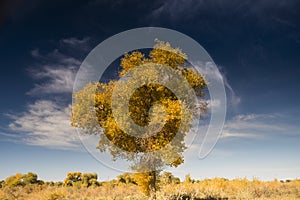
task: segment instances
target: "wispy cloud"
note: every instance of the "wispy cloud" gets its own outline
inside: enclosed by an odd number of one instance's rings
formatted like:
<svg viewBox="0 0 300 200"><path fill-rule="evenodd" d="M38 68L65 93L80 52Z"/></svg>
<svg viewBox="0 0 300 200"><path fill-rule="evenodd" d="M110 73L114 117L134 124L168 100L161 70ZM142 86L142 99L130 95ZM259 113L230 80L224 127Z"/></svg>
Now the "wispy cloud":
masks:
<svg viewBox="0 0 300 200"><path fill-rule="evenodd" d="M60 39L60 43L62 47L67 48L71 50L75 50L75 51L84 53L88 52L91 48L91 44L90 44L92 39L89 37L84 37L81 39L74 37L70 37L72 38L65 38L61 40Z"/></svg>
<svg viewBox="0 0 300 200"><path fill-rule="evenodd" d="M232 118L226 121L223 128L221 136L219 138L219 142L224 142L233 140L250 140L254 141L263 140L279 140L286 137L299 137L300 133L297 127L291 124L286 123L286 116L281 115L276 113L266 114L261 114L252 113L248 114L241 114L233 116ZM202 159L213 152L215 153L216 148L218 152L218 147L216 146L212 147L211 145L215 139L214 135L209 135L206 136L209 124L200 125L198 131L189 133L185 139L185 142L188 147L185 154L189 159L190 157ZM234 154L236 152L226 151L225 150L225 154L229 156ZM224 150L219 150L218 154L220 153Z"/></svg>
<svg viewBox="0 0 300 200"><path fill-rule="evenodd" d="M70 122L71 116L71 107L70 102L76 73L81 63L77 57L62 53L65 46L67 46L76 49L76 47L81 51L80 47L86 46L90 38L83 38L82 40L75 38L69 38L60 40L61 49L57 49L45 55L40 53L39 48L30 52L32 56L36 61L35 65L28 70L32 78L38 82L27 93L35 98L36 100L29 103L23 112L7 115L10 120L10 122L6 128L1 134L12 141L26 144L58 149L80 149L80 140L76 132L75 128L71 126ZM63 95L69 95L70 98L59 98Z"/></svg>
<svg viewBox="0 0 300 200"><path fill-rule="evenodd" d="M209 84L214 84L210 82L212 82L220 80L222 80L224 87L226 91L227 104L232 107L236 107L241 103L241 99L236 93L231 85L228 80L225 73L222 72L223 67L221 66L216 66L214 63L210 62L206 62L198 61L191 64L196 67L196 68L204 77L209 78L208 83ZM208 102L210 106L214 106L221 105L220 100L217 99L213 101L215 102Z"/></svg>
<svg viewBox="0 0 300 200"><path fill-rule="evenodd" d="M42 83L35 84L34 88L33 88L26 94L33 95L49 94L58 93L71 93L73 88L73 83L75 78L76 72L76 68L78 67L72 66L66 67L63 69L58 66L52 67L54 66L44 66L42 70L36 71L32 70L34 71L31 72L33 77L38 80L42 80Z"/></svg>
<svg viewBox="0 0 300 200"><path fill-rule="evenodd" d="M91 48L90 45L91 37L84 37L81 39L74 37L69 38L64 38L59 41L60 46L59 49L55 49L51 52L46 54L42 54L39 49L35 49L31 51L31 55L36 61L34 65L29 68L29 73L37 82L31 90L26 93L33 96L37 95L39 96L43 94L54 94L71 93L73 89L73 84L75 79L76 73L81 63L81 59L77 58L83 53L87 53ZM71 50L71 55L69 55Z"/></svg>
<svg viewBox="0 0 300 200"><path fill-rule="evenodd" d="M243 138L256 139L262 137L262 136L252 133L246 132L231 132L230 130L228 131L229 130L224 130L221 136L221 138Z"/></svg>
<svg viewBox="0 0 300 200"><path fill-rule="evenodd" d="M293 6L297 6L298 2L296 0L286 1L274 2L270 0L265 0L254 2L249 0L241 1L235 0L225 1L213 0L209 1L199 0L166 0L157 8L152 11L148 17L149 18L155 20L161 19L162 17L166 18L171 21L181 20L184 19L188 19L196 15L199 15L203 17L208 14L226 15L235 14L240 14L241 17L250 16L248 15L268 16L265 11L266 9L273 14L279 15L278 10L282 10L293 7Z"/></svg>
<svg viewBox="0 0 300 200"><path fill-rule="evenodd" d="M54 102L49 100L39 100L27 106L27 110L19 115L12 115L10 116L13 120L9 125L10 130L13 131L18 132L20 137L18 139L25 143L25 144L42 146L46 147L55 148L74 148L78 146L78 139L76 136L76 131L70 124L71 111L70 106L65 107Z"/></svg>
<svg viewBox="0 0 300 200"><path fill-rule="evenodd" d="M255 114L243 114L237 115L233 117L225 123L223 131L221 138L225 139L226 138L252 138L254 139L274 137L279 135L283 136L284 135L291 135L295 134L295 127L291 125L284 123L280 122L282 116L275 114Z"/></svg>
<svg viewBox="0 0 300 200"><path fill-rule="evenodd" d="M227 91L227 100L230 105L234 107L238 106L240 104L241 100L241 99L235 92L227 79L227 78L223 73L223 79L225 87Z"/></svg>
<svg viewBox="0 0 300 200"><path fill-rule="evenodd" d="M31 53L33 57L40 61L34 68L30 68L29 71L30 75L39 82L34 85L34 87L26 94L33 95L49 94L60 93L68 93L72 92L74 79L78 68L79 68L80 62L78 59L65 55L61 53L57 50L55 50L51 53L44 56L40 54L38 50L33 50Z"/></svg>
<svg viewBox="0 0 300 200"><path fill-rule="evenodd" d="M75 37L70 37L72 38L66 38L61 40L61 42L65 43L66 44L72 45L73 46L77 46L77 48L79 44L80 45L87 46L85 45L89 42L90 38L88 37L84 37L83 39L79 39Z"/></svg>
<svg viewBox="0 0 300 200"><path fill-rule="evenodd" d="M167 0L159 7L152 11L149 17L153 19L159 18L163 16L164 15L168 16L168 18L172 20L176 20L183 17L186 18L193 16L193 15L204 2L203 1L187 0L186 1L180 0ZM187 11L188 9L188 13Z"/></svg>
<svg viewBox="0 0 300 200"><path fill-rule="evenodd" d="M275 125L272 120L273 119L277 117L276 115L258 114L241 114L233 117L231 120L227 121L224 128L233 130L258 129L262 131L265 130L283 130L282 126Z"/></svg>

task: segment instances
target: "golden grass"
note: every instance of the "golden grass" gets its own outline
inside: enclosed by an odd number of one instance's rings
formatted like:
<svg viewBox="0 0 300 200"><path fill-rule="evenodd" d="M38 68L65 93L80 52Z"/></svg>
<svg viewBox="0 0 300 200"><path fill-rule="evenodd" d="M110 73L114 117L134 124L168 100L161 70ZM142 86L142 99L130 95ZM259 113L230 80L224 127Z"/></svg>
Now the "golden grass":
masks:
<svg viewBox="0 0 300 200"><path fill-rule="evenodd" d="M229 181L225 179L219 178L214 178L216 179L198 181L194 183L183 183L176 185L167 185L160 191L162 199L171 199L175 197L184 196L188 196L192 199L257 199L261 200L266 199L270 200L277 199L300 199L300 180L295 180L290 182L284 183L277 181L271 181L265 182L257 180L249 181L246 179L237 179Z"/></svg>
<svg viewBox="0 0 300 200"><path fill-rule="evenodd" d="M192 182L185 182L178 184L171 184L162 186L156 195L158 200L173 200L188 199L201 200L208 199L213 200L220 199L232 199L236 200L241 199L270 200L287 200L300 199L300 180L295 180L287 182L271 181L265 182L257 180L250 181L246 179L240 179L228 180L220 178L215 178L215 179ZM138 186L131 184L119 183L115 182L102 183L101 186L95 187L68 187L60 186L38 185L29 185L22 187L5 187L0 189L0 200L122 200L145 200L149 198L140 192Z"/></svg>

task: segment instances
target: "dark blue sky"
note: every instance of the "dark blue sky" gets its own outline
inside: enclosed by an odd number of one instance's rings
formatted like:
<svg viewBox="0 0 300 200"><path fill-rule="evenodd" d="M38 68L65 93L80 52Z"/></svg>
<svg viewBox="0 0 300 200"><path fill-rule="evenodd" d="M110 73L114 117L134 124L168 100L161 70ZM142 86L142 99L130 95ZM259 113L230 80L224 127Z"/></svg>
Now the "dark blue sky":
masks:
<svg viewBox="0 0 300 200"><path fill-rule="evenodd" d="M300 103L300 1L295 0L283 1L263 0L259 1L217 0L175 0L157 1L119 0L115 1L103 0L79 1L43 1L39 0L23 1L12 0L0 2L0 62L1 70L0 87L2 94L0 101L0 141L1 149L0 180L16 172L37 171L44 179L52 179L46 172L40 158L46 155L50 166L79 154L86 160L84 166L77 163L75 167L68 163L52 172L58 174L54 179L62 179L66 171L79 169L99 171L101 178L101 171L105 171L113 177L117 173L104 168L82 152L79 153L73 149L75 141L71 140L64 143L54 144L49 137L49 143L39 139L50 132L43 132L46 126L50 131L49 124L44 123L43 108L51 106L50 111L59 117L68 115L67 107L71 99L70 81L84 58L96 45L112 35L134 28L152 26L162 27L177 30L191 37L204 47L214 60L226 80L228 100L228 114L223 136L209 158L202 161L190 159L187 163L174 172L180 176L189 173L196 178L210 176L226 176L230 177L245 176L267 178L295 178L300 176L299 159L296 154L300 151L299 143ZM70 129L60 129L60 124L52 127L55 132L61 132L58 138L62 139ZM35 128L33 121L45 126ZM222 165L224 174L220 173L218 167ZM25 156L29 159L21 162L20 158ZM22 169L18 164L26 166ZM192 167L196 162L198 167Z"/></svg>

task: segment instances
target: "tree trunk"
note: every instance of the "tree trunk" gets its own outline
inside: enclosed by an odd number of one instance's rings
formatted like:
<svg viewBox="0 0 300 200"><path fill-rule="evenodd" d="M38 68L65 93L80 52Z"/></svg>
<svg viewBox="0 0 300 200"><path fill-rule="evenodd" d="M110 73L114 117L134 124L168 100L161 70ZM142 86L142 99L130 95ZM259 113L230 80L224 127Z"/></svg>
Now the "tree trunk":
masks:
<svg viewBox="0 0 300 200"><path fill-rule="evenodd" d="M156 189L157 191L156 184L156 171L152 171L151 174L151 181L149 186L150 188L150 199L152 200L156 200Z"/></svg>

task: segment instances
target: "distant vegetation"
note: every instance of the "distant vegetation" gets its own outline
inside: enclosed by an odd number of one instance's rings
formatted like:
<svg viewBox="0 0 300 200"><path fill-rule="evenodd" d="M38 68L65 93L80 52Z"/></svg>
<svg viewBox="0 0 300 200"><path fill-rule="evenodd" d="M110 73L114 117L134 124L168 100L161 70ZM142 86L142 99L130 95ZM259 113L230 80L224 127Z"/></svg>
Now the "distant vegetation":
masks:
<svg viewBox="0 0 300 200"><path fill-rule="evenodd" d="M3 200L111 200L124 199L139 200L137 199L146 200L150 198L143 193L144 184L139 184L140 180L136 180L135 175L130 173L126 173L119 175L116 179L108 181L98 181L98 175L94 173L90 173L72 172L68 173L64 181L54 182L47 182L42 180L38 180L37 174L30 172L26 174L18 174L11 176L0 182L0 199ZM237 199L260 199L279 200L284 199L288 200L293 199L300 199L300 180L272 181L261 181L257 179L250 180L244 179L235 179L231 180L220 178L197 180L192 179L188 174L183 182L178 178L173 176L171 172L163 172L158 176L157 183L158 189L156 193L156 198L160 200L178 200L183 199L188 200L214 200Z"/></svg>

